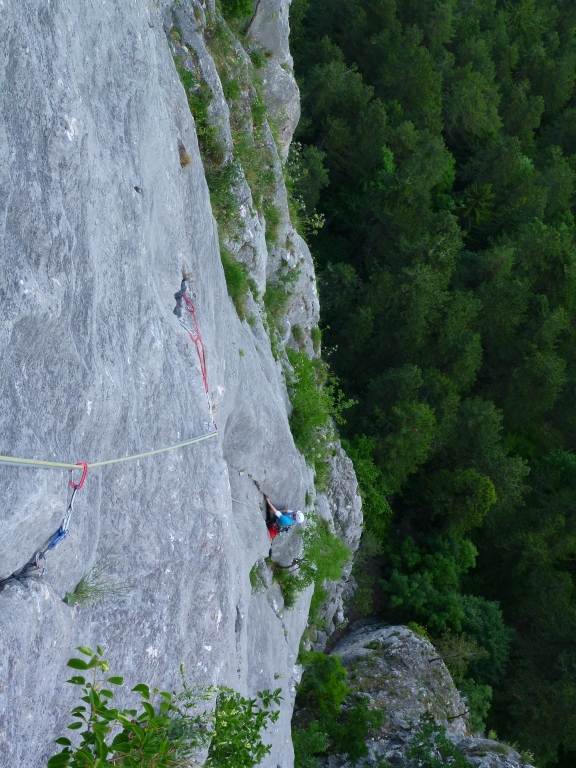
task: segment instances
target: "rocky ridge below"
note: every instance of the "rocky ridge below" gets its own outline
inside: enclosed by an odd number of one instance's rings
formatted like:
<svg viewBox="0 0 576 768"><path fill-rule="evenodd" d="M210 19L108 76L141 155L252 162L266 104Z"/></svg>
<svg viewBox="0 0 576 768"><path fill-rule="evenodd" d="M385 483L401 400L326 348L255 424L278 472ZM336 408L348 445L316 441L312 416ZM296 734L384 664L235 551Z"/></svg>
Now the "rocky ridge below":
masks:
<svg viewBox="0 0 576 768"><path fill-rule="evenodd" d="M516 750L505 744L471 733L466 699L458 691L447 668L432 644L406 627L385 625L372 620L360 620L353 625L348 635L337 643L331 653L340 657L349 674L348 683L354 693L369 697L370 707L384 712L383 726L372 733L367 745L370 754L356 765L374 768L418 768L425 763L414 755L414 747L426 744L422 726L429 721L445 730L446 736L467 763L478 768L533 768ZM321 768L352 768L344 757L332 756L318 760ZM446 764L441 748L430 746L429 759L443 760L441 764Z"/></svg>

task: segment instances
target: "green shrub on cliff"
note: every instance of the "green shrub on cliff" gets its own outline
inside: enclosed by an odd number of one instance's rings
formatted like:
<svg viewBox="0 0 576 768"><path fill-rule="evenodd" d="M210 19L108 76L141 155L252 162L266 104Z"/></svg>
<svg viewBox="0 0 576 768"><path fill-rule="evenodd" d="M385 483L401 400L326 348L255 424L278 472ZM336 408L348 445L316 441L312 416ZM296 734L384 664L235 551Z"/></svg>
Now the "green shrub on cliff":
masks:
<svg viewBox="0 0 576 768"><path fill-rule="evenodd" d="M315 585L309 612L309 625L314 625L317 620L319 611L328 595L323 582L338 580L342 573L342 568L349 559L351 553L342 540L331 532L327 523L314 514L309 514L306 527L302 532L303 542L303 553L297 564L297 571L276 568L275 577L281 588L286 608L291 608L295 603L299 593L311 584Z"/></svg>
<svg viewBox="0 0 576 768"><path fill-rule="evenodd" d="M141 697L136 709L117 709L112 705L114 694L110 687L123 685L123 677L108 676L108 661L102 657L102 649L98 647L96 653L83 646L77 649L88 659L71 658L67 665L77 673L88 673L89 680L82 674L75 674L68 682L81 688L81 704L72 710L73 721L68 730L79 731L79 743L74 743L65 736L55 740L63 749L48 760L47 768L103 768L108 765L123 768L177 768L192 761L201 750L208 750L204 765L210 768L255 768L271 750L261 741L261 732L278 719L279 710L271 710L272 705L281 703L280 690L259 692L256 699L246 699L235 691L224 687L189 687L182 672L182 691L175 695L140 684L131 689ZM213 711L206 711L204 704L211 699L215 704Z"/></svg>
<svg viewBox="0 0 576 768"><path fill-rule="evenodd" d="M254 0L219 0L219 4L225 16L230 19L242 19L251 16L254 6Z"/></svg>
<svg viewBox="0 0 576 768"><path fill-rule="evenodd" d="M346 401L338 387L337 381L329 372L327 364L319 358L310 361L305 352L287 349L287 355L293 370L288 379L289 394L292 406L290 424L296 445L303 454L308 464L315 469L317 486L321 489L325 488L328 478L328 460L330 453L330 445L335 439L333 421L339 424L345 423L342 412L353 405L352 401Z"/></svg>
<svg viewBox="0 0 576 768"><path fill-rule="evenodd" d="M315 768L314 754L345 754L354 763L369 753L366 742L370 730L382 724L383 713L368 708L369 697L354 697L346 681L348 674L339 657L315 652L306 652L300 657L305 667L303 677L297 691L293 729L293 739L295 751L295 768Z"/></svg>

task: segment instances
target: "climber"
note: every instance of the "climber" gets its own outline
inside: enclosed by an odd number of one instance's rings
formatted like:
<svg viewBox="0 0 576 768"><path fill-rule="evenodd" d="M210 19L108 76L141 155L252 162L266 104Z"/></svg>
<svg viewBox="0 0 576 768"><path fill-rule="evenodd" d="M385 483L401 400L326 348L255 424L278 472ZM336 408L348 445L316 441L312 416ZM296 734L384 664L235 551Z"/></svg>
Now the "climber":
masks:
<svg viewBox="0 0 576 768"><path fill-rule="evenodd" d="M265 496L267 507L267 524L270 531L274 526L277 530L277 533L286 530L295 523L303 523L305 518L303 513L299 510L295 512L287 509L281 510L277 510L267 496Z"/></svg>

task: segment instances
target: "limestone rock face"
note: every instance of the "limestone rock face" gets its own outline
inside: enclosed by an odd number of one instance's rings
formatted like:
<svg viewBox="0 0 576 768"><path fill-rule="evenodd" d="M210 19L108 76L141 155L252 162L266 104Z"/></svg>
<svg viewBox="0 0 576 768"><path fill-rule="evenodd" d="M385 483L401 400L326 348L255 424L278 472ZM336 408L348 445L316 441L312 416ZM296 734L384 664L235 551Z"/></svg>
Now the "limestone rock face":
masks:
<svg viewBox="0 0 576 768"><path fill-rule="evenodd" d="M126 676L126 690L141 681L169 690L177 687L180 662L192 683L222 683L246 693L281 687L285 702L280 719L267 737L273 748L262 766L289 768L293 763L290 726L298 645L308 617L309 589L291 612L283 610L272 585L254 595L249 578L250 569L268 555L270 544L264 521L262 490L282 505L300 509L313 488L313 476L294 445L288 425L286 387L257 308L253 326L239 320L227 291L195 126L165 37L167 3L3 0L0 45L0 454L67 463L93 462L139 454L218 429L217 436L185 448L91 470L77 495L68 537L48 553L43 577L6 585L0 595L0 768L40 768L54 751L53 740L64 732L77 697L65 665L77 645L103 645L114 673ZM18 571L46 542L62 522L70 492L67 470L0 466L0 579ZM190 275L190 292L205 345L209 388L207 397L194 343L173 312L183 267ZM107 560L109 577L125 589L87 606L65 604L62 599L94 565ZM254 247L263 248L262 224L256 219L252 226ZM261 258L256 267L261 289L269 266ZM213 109L226 121L224 98ZM317 322L317 298L307 325ZM130 702L130 693L120 692L119 704ZM182 147L191 162L180 164Z"/></svg>
<svg viewBox="0 0 576 768"><path fill-rule="evenodd" d="M403 626L386 626L370 620L361 620L354 624L350 633L335 645L332 653L340 656L349 673L349 683L353 691L369 697L371 707L382 711L385 717L382 725L368 743L369 755L357 765L377 767L383 759L396 768L418 768L415 761L409 758L407 753L419 730L423 716L431 716L435 722L445 728L447 737L453 742L469 763L477 768L530 768L515 750L504 744L470 735L466 701L457 690L445 665L430 642ZM326 768L352 768L343 757L333 756L320 762Z"/></svg>
<svg viewBox="0 0 576 768"><path fill-rule="evenodd" d="M291 0L258 0L255 12L248 31L248 37L260 46L267 57L267 63L263 75L264 94L267 108L278 127L280 152L282 159L286 159L293 134L300 117L300 105L299 90L293 72L293 62L289 47L289 9Z"/></svg>
<svg viewBox="0 0 576 768"><path fill-rule="evenodd" d="M326 494L319 494L316 501L319 515L329 523L334 533L340 537L353 554L357 550L362 530L362 504L356 478L351 460L347 457L338 440L334 447L334 453L330 461L330 478ZM336 624L340 624L344 621L343 592L352 569L353 560L352 556L344 568L341 580L324 584L328 594L328 598L321 611L321 618L327 622L327 630L319 632L313 646L315 650L324 650L329 635L334 631Z"/></svg>
<svg viewBox="0 0 576 768"><path fill-rule="evenodd" d="M488 739L482 738L468 738L460 741L457 745L458 749L466 758L469 763L476 768L532 768L528 762L524 761L519 753L508 745Z"/></svg>

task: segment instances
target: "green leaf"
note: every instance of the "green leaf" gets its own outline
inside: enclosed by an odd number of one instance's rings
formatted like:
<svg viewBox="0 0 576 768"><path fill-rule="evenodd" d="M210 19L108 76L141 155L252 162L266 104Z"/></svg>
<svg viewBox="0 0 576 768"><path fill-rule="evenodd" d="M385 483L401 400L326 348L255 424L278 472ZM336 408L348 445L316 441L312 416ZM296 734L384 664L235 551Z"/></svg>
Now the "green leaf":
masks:
<svg viewBox="0 0 576 768"><path fill-rule="evenodd" d="M113 692L107 689L101 689L100 691L100 695L111 699L115 697L114 696Z"/></svg>
<svg viewBox="0 0 576 768"><path fill-rule="evenodd" d="M122 685L124 680L125 679L121 676L114 676L107 678L106 682L110 684L117 685Z"/></svg>
<svg viewBox="0 0 576 768"><path fill-rule="evenodd" d="M147 685L143 684L138 684L131 690L133 691L140 692L144 698L149 699L150 697L150 693L149 688Z"/></svg>
<svg viewBox="0 0 576 768"><path fill-rule="evenodd" d="M74 669L82 670L86 670L89 668L88 663L80 659L72 658L67 662L67 666Z"/></svg>
<svg viewBox="0 0 576 768"><path fill-rule="evenodd" d="M65 737L60 737L55 740L56 744L67 746L71 746L71 741Z"/></svg>
<svg viewBox="0 0 576 768"><path fill-rule="evenodd" d="M115 751L122 754L129 754L132 750L132 744L128 741L122 742L118 742L114 741L112 745Z"/></svg>
<svg viewBox="0 0 576 768"><path fill-rule="evenodd" d="M142 705L145 711L148 716L148 718L153 718L155 713L153 708L152 705L147 702L143 701ZM139 719L144 717L144 712L140 717Z"/></svg>
<svg viewBox="0 0 576 768"><path fill-rule="evenodd" d="M97 646L97 651L98 655L102 656L103 655L103 651L101 647L99 646Z"/></svg>
<svg viewBox="0 0 576 768"><path fill-rule="evenodd" d="M94 656L94 652L89 648L85 646L80 646L76 648L82 653L90 657Z"/></svg>
<svg viewBox="0 0 576 768"><path fill-rule="evenodd" d="M85 685L86 681L84 677L80 676L74 676L68 680L67 681L68 683L76 685Z"/></svg>
<svg viewBox="0 0 576 768"><path fill-rule="evenodd" d="M73 730L77 730L81 728L82 728L83 724L82 722L76 722L78 723L73 723L69 725L68 724L68 729Z"/></svg>
<svg viewBox="0 0 576 768"><path fill-rule="evenodd" d="M61 768L64 766L68 766L70 761L71 755L70 753L62 752L56 755L55 755L48 760L47 764L48 768Z"/></svg>
<svg viewBox="0 0 576 768"><path fill-rule="evenodd" d="M128 734L123 731L115 736L112 742L112 746L115 748L118 748L118 745L129 743L130 740Z"/></svg>

